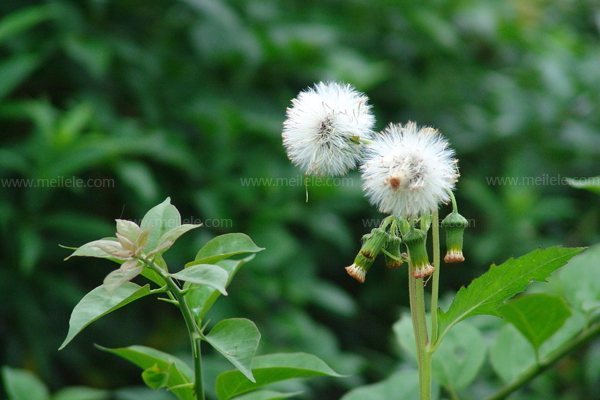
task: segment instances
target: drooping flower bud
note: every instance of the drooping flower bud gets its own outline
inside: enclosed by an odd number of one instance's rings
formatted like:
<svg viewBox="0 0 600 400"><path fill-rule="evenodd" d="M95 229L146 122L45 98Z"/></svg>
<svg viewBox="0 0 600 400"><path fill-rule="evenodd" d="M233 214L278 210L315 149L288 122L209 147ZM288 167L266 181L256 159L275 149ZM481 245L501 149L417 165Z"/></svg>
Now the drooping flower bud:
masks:
<svg viewBox="0 0 600 400"><path fill-rule="evenodd" d="M424 278L431 275L435 268L430 264L426 247L426 233L422 230L414 228L408 234L403 237L404 242L408 248L410 262L414 269L413 274L414 278Z"/></svg>
<svg viewBox="0 0 600 400"><path fill-rule="evenodd" d="M399 237L390 235L383 249L388 253L384 253L385 259L385 264L387 268L392 269L396 269L401 267L403 263L402 255L401 250L401 245L402 241Z"/></svg>
<svg viewBox="0 0 600 400"><path fill-rule="evenodd" d="M441 225L444 229L446 233L446 245L447 251L444 260L447 263L456 263L465 261L462 251L463 245L463 237L464 231L468 226L468 221L461 215L458 212L454 211L442 220Z"/></svg>
<svg viewBox="0 0 600 400"><path fill-rule="evenodd" d="M345 268L346 272L352 277L360 283L364 283L366 278L366 274L371 267L376 257L380 252L386 241L387 235L383 229L379 228L375 228L368 234L363 236L364 242L352 265Z"/></svg>

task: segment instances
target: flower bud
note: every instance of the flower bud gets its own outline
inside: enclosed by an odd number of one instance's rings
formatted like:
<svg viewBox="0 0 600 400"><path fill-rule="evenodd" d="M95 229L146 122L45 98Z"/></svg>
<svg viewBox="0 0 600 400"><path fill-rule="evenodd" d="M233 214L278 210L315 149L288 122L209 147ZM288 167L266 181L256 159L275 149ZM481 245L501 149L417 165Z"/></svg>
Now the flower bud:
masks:
<svg viewBox="0 0 600 400"><path fill-rule="evenodd" d="M371 267L376 257L380 252L386 241L387 235L383 229L379 228L375 228L368 234L363 236L363 240L364 242L352 265L345 268L348 274L359 282L363 284L366 278L366 274Z"/></svg>
<svg viewBox="0 0 600 400"><path fill-rule="evenodd" d="M410 263L414 269L413 274L414 278L424 278L431 275L435 268L430 264L426 247L426 233L422 230L414 228L403 237L405 245L408 246Z"/></svg>
<svg viewBox="0 0 600 400"><path fill-rule="evenodd" d="M402 241L399 237L390 235L384 247L385 251L390 255L384 253L385 259L385 264L387 268L392 269L396 269L401 267L403 263L402 255L401 250L401 245Z"/></svg>
<svg viewBox="0 0 600 400"><path fill-rule="evenodd" d="M446 245L447 251L443 262L450 263L456 263L465 261L462 251L463 245L463 234L468 225L468 221L461 215L458 212L454 211L442 220L441 225L444 229L446 233Z"/></svg>

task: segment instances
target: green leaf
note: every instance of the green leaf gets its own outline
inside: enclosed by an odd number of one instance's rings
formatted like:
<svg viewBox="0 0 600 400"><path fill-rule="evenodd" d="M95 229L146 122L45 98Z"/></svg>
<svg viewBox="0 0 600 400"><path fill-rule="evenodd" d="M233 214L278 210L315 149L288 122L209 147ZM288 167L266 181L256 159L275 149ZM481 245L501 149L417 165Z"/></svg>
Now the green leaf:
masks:
<svg viewBox="0 0 600 400"><path fill-rule="evenodd" d="M600 311L600 243L571 259L567 265L557 274L560 285L562 287L564 296L569 304L586 314L588 318L593 316L594 312Z"/></svg>
<svg viewBox="0 0 600 400"><path fill-rule="evenodd" d="M160 248L160 254L164 253L165 251L169 249L176 240L181 236L187 232L193 229L200 227L203 224L184 224L177 227L173 228L166 232L160 237L158 241L157 248Z"/></svg>
<svg viewBox="0 0 600 400"><path fill-rule="evenodd" d="M475 326L465 321L456 326L450 331L433 356L432 364L434 377L441 385L455 389L463 389L473 382L484 363L486 356L486 344L480 331Z"/></svg>
<svg viewBox="0 0 600 400"><path fill-rule="evenodd" d="M208 264L201 264L186 268L177 273L171 275L173 278L195 284L208 286L217 290L222 294L227 295L225 287L227 284L229 274L222 268L216 265Z"/></svg>
<svg viewBox="0 0 600 400"><path fill-rule="evenodd" d="M595 176L597 177L592 177L579 179L567 178L567 183L571 186L578 189L585 189L591 191L595 193L600 194L600 176Z"/></svg>
<svg viewBox="0 0 600 400"><path fill-rule="evenodd" d="M216 384L216 392L219 400L227 400L241 394L246 393L269 384L290 379L322 376L341 377L323 361L316 356L304 353L279 353L255 357L252 363L252 370L256 382L251 382L240 372L235 370L223 372L217 377Z"/></svg>
<svg viewBox="0 0 600 400"><path fill-rule="evenodd" d="M173 368L173 364L169 364L167 370L163 370L156 364L151 367L147 369L142 372L142 378L145 384L150 388L154 390L167 387L169 378Z"/></svg>
<svg viewBox="0 0 600 400"><path fill-rule="evenodd" d="M205 340L209 343L226 358L251 381L255 382L252 372L251 367L252 360L258 347L261 335L253 321L246 319L236 318L223 320L217 323L206 336Z"/></svg>
<svg viewBox="0 0 600 400"><path fill-rule="evenodd" d="M181 224L181 217L177 208L170 203L170 199L169 196L166 200L151 209L145 214L140 225L141 228L150 232L149 234L148 241L145 247L146 251L150 251L157 247L159 242L160 237L170 230L180 226Z"/></svg>
<svg viewBox="0 0 600 400"><path fill-rule="evenodd" d="M241 396L235 397L235 400L281 400L297 396L301 394L302 392L285 393L267 390L262 391L257 391L246 394Z"/></svg>
<svg viewBox="0 0 600 400"><path fill-rule="evenodd" d="M531 345L512 325L507 323L498 332L494 342L490 349L490 361L494 370L501 378L506 383L510 383L515 380L528 369L535 365L535 352Z"/></svg>
<svg viewBox="0 0 600 400"><path fill-rule="evenodd" d="M497 310L498 315L516 327L533 346L536 350L557 331L561 328L571 313L565 302L561 298L541 293L526 295L513 299L502 305Z"/></svg>
<svg viewBox="0 0 600 400"><path fill-rule="evenodd" d="M188 292L186 294L186 300L194 315L200 320L202 320L221 294L220 292L213 288L208 286L197 286L193 287L190 287ZM229 285L243 264L253 259L255 255L251 255L241 260L221 260L216 264L228 272L228 278L225 287Z"/></svg>
<svg viewBox="0 0 600 400"><path fill-rule="evenodd" d="M69 387L61 390L56 393L52 396L52 400L108 400L112 398L109 391L85 387Z"/></svg>
<svg viewBox="0 0 600 400"><path fill-rule="evenodd" d="M100 286L87 293L74 308L71 315L69 323L69 329L66 337L59 350L63 349L70 341L86 327L95 321L108 314L124 306L149 294L150 290L149 284L142 287L131 282L127 282L113 291L107 291L104 286Z"/></svg>
<svg viewBox="0 0 600 400"><path fill-rule="evenodd" d="M111 245L118 244L117 238L105 238L89 242L75 249L75 250L72 254L65 258L66 261L71 258L76 256L83 257L92 257L108 259L114 259L114 257L102 250L99 246L106 246ZM70 247L63 246L61 247L71 249Z"/></svg>
<svg viewBox="0 0 600 400"><path fill-rule="evenodd" d="M20 9L6 16L0 20L0 43L11 37L19 34L26 30L31 28L43 21L49 18L53 15L53 7L50 5L43 5L41 6L32 6Z"/></svg>
<svg viewBox="0 0 600 400"><path fill-rule="evenodd" d="M451 330L433 355L432 366L435 380L444 386L455 390L466 387L475 379L485 360L486 352L486 344L480 331L474 326L467 322L462 322ZM406 312L393 327L395 335L402 349L416 361L416 349L411 317Z"/></svg>
<svg viewBox="0 0 600 400"><path fill-rule="evenodd" d="M453 325L469 317L480 314L496 315L496 310L504 301L524 290L532 280L543 281L553 272L562 266L572 257L581 252L584 248L572 248L552 247L545 249L538 249L516 259L511 259L500 265L492 265L488 271L471 282L468 287L464 287L459 290L449 308L446 312L439 310L439 339L441 340Z"/></svg>
<svg viewBox="0 0 600 400"><path fill-rule="evenodd" d="M188 365L178 358L169 354L149 347L141 346L132 346L121 348L107 348L96 346L102 350L111 353L131 362L144 370L146 374L144 379L150 379L151 387L156 385L160 377L166 377L166 381L161 387L165 387L172 391L180 400L194 400L192 371ZM147 372L145 371L152 370L152 372Z"/></svg>
<svg viewBox="0 0 600 400"><path fill-rule="evenodd" d="M38 56L27 54L16 56L14 56L0 63L0 99L4 98L7 95L29 76L32 71L37 67L39 60Z"/></svg>
<svg viewBox="0 0 600 400"><path fill-rule="evenodd" d="M205 244L198 252L195 258L195 260L187 264L185 267L200 264L211 263L237 255L251 253L256 253L265 249L260 247L259 247L254 243L250 237L242 233L230 233L215 237Z"/></svg>
<svg viewBox="0 0 600 400"><path fill-rule="evenodd" d="M47 388L44 383L39 380L34 374L26 370L10 368L6 366L2 368L2 376L5 389L9 400L45 400L49 399L49 393Z"/></svg>
<svg viewBox="0 0 600 400"><path fill-rule="evenodd" d="M408 370L395 373L383 381L373 384L357 388L344 395L341 400L363 400L367 399L371 400L408 399L419 399L419 383L418 372L413 370ZM434 399L437 398L437 390L432 393Z"/></svg>

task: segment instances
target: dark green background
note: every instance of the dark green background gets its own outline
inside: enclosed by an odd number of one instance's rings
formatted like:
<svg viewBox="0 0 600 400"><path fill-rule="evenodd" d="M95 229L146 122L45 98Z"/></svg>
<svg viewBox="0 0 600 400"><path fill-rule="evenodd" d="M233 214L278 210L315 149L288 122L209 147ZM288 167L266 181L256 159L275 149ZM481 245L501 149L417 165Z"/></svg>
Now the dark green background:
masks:
<svg viewBox="0 0 600 400"><path fill-rule="evenodd" d="M140 384L137 369L93 349L92 342L112 347L137 343L185 354L187 341L176 311L166 304L147 299L96 324L60 354L56 350L66 332L70 310L83 294L99 284L112 266L103 260L61 260L69 253L57 244L76 245L113 233L113 218L140 218L146 210L169 195L185 219L201 220L213 225L187 235L166 257L174 267L193 257L196 249L213 235L235 231L248 233L266 250L240 272L226 299L213 312L213 318L240 316L255 319L264 336L260 351L313 351L350 378L313 381L306 398L335 399L350 388L385 378L402 360L390 328L407 302L405 269L391 274L379 260L362 287L346 276L343 267L351 263L368 219L381 218L361 194L359 175L341 185L310 187L308 204L301 184L242 185L242 178L299 178L301 173L286 158L280 135L286 108L298 91L320 80L348 81L370 97L381 130L387 123L413 120L439 128L457 149L462 176L456 193L463 214L474 222L465 239L467 263L447 268L442 277L443 291L453 292L494 263L537 247L557 244L585 246L600 240L598 197L549 180L598 175L600 163L600 6L594 0L528 1L467 0L422 2L382 0L344 1L164 0L0 1L0 179L108 178L113 184L98 188L14 188L3 182L0 192L0 364L31 369L54 389L73 384L112 388ZM575 354L536 382L529 398L579 399L591 396L583 365ZM519 184L491 185L493 177L526 177ZM209 355L209 371L228 366ZM497 385L488 372L477 385Z"/></svg>

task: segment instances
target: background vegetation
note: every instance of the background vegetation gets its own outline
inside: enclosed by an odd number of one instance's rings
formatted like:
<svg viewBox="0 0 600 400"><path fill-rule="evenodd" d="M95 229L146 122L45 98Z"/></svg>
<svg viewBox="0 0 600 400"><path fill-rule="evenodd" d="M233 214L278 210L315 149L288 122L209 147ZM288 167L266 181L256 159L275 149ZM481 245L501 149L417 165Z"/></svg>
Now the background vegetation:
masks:
<svg viewBox="0 0 600 400"><path fill-rule="evenodd" d="M359 385L383 379L405 361L391 330L407 300L405 275L375 267L362 287L346 276L343 267L351 263L361 236L379 216L363 197L358 178L311 185L307 205L300 174L288 161L281 144L281 125L291 98L300 90L320 80L348 81L369 95L380 123L412 120L437 127L447 135L458 152L462 176L457 193L462 213L474 223L466 238L466 264L446 269L442 277L443 290L454 292L493 263L547 244L588 245L599 242L600 208L595 194L570 188L562 178L598 176L600 153L600 45L600 7L592 0L532 1L458 0L450 2L371 1L213 0L152 1L60 0L43 2L11 0L0 2L0 254L0 364L31 369L55 390L68 384L113 389L138 384L138 370L93 349L93 341L110 347L141 343L172 351L187 351L186 331L178 328L178 316L167 305L144 302L98 323L63 352L56 351L66 332L69 312L82 295L100 283L110 266L98 260L95 267L79 268L80 260L61 261L68 253L57 244L78 245L112 232L114 217L134 219L169 195L189 222L205 221L206 227L189 236L168 256L171 265L192 258L196 249L213 235L236 231L248 233L265 250L237 276L229 298L213 311L221 316L248 316L256 321L265 338L260 351L307 351L317 354L350 378L312 382L307 398L332 399ZM589 398L598 393L600 342L582 349L534 382L527 399ZM101 187L66 187L74 176ZM484 387L500 384L490 373L476 384ZM38 187L16 187L27 181ZM50 187L53 178L64 182Z"/></svg>

